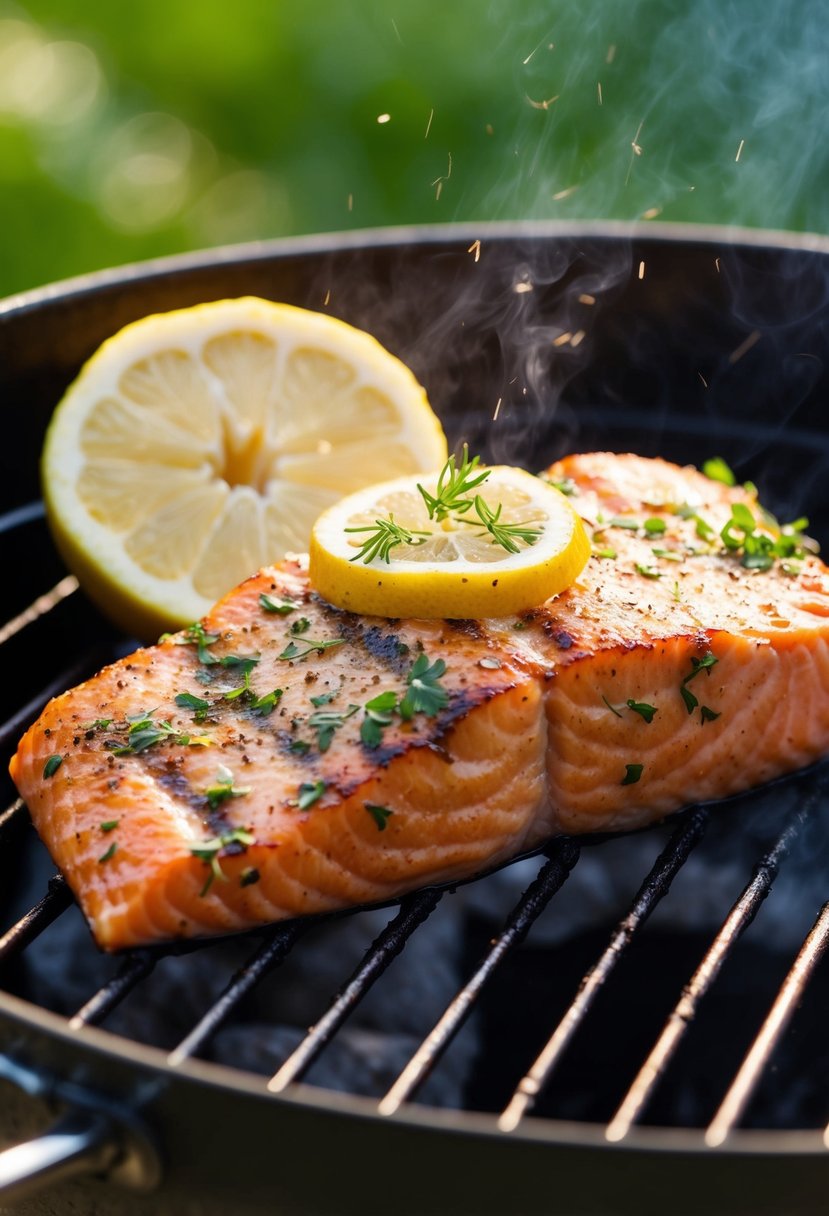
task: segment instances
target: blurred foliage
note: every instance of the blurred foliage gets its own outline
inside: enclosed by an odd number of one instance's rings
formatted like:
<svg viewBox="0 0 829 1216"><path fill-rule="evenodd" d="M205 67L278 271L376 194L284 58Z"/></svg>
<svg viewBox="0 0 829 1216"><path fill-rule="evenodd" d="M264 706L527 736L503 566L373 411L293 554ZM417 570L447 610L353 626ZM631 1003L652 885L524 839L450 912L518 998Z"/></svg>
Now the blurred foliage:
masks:
<svg viewBox="0 0 829 1216"><path fill-rule="evenodd" d="M604 218L681 220L827 231L829 160L824 134L829 97L829 24L812 0L757 6L745 0L341 0L198 0L135 0L127 6L104 0L0 0L0 294L107 265L214 244L306 232L395 224L502 219Z"/></svg>

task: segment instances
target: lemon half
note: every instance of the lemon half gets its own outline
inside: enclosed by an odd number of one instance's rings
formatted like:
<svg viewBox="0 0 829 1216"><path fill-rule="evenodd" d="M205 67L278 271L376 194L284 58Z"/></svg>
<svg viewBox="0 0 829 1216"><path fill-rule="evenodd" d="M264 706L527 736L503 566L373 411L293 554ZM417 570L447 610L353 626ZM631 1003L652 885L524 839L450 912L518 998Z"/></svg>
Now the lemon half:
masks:
<svg viewBox="0 0 829 1216"><path fill-rule="evenodd" d="M439 474L428 477L406 476L352 494L324 512L313 526L310 551L310 581L321 596L336 606L358 613L391 617L465 618L509 615L537 606L572 584L587 563L591 548L581 520L565 496L547 483L518 468L495 466L477 492L484 501L483 516L508 527L512 550L497 541L474 506L441 520L431 519L418 483L434 496ZM411 543L401 541L372 556L365 546L378 533L377 522L387 520L411 534Z"/></svg>
<svg viewBox="0 0 829 1216"><path fill-rule="evenodd" d="M124 328L97 350L64 396L50 423L42 459L42 481L47 514L58 549L92 599L119 624L144 639L201 617L219 597L260 567L292 551L307 551L312 522L329 504L383 476L429 470L446 458L446 442L440 425L414 375L371 336L329 316L252 297L209 303L146 318Z"/></svg>

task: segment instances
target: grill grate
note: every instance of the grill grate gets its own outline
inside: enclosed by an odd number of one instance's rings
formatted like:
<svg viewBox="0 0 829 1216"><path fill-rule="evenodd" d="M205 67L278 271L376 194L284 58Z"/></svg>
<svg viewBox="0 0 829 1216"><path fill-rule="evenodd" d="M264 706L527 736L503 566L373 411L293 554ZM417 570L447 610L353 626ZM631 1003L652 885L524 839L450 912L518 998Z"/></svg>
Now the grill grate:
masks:
<svg viewBox="0 0 829 1216"><path fill-rule="evenodd" d="M608 1141L621 1141L641 1118L711 987L769 893L792 844L822 802L822 770L817 770L798 810L771 848L767 849L686 986L605 1131ZM634 938L670 889L671 884L705 834L711 816L705 807L681 815L674 833L645 878L627 914L618 923L594 965L586 972L570 1005L500 1114L499 1128L511 1132L531 1112L614 971L624 965ZM537 876L514 907L482 958L376 1107L379 1114L390 1115L414 1098L491 982L580 861L580 845L566 837L553 842L544 853ZM267 1089L277 1095L302 1079L351 1014L439 904L445 892L431 889L406 896L324 1013L272 1076ZM739 1125L829 941L829 903L817 918L707 1130L707 1143L718 1145ZM167 1057L172 1068L203 1051L245 998L286 959L309 926L289 921L261 934L261 943L229 980L223 991ZM158 960L185 948L137 950L125 956L116 974L86 1000L67 1025L76 1033L100 1024L150 976ZM0 963L12 961L72 905L72 897L63 878L55 875L42 899L8 928L0 940ZM7 747L53 692L94 669L102 655L91 646L79 660L0 727L0 739ZM0 644L32 625L43 628L51 612L76 592L71 580L63 580L0 630ZM28 817L19 798L0 814L0 837L10 837Z"/></svg>

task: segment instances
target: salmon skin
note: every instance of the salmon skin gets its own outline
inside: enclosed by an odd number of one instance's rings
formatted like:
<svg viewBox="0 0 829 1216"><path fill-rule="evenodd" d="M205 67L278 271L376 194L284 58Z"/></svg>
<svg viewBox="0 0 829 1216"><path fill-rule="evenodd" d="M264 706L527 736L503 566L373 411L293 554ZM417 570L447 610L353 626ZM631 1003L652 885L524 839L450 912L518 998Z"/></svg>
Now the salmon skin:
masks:
<svg viewBox="0 0 829 1216"><path fill-rule="evenodd" d="M814 761L829 749L829 572L816 556L765 552L780 532L762 519L753 493L659 460L602 453L568 457L546 473L569 494L592 536L594 554L578 582L556 598L518 617L448 622L362 618L334 609L314 595L301 559L264 569L221 600L201 624L139 651L52 701L23 738L10 770L37 829L76 895L99 945L108 951L162 940L236 931L275 920L391 899L419 886L471 877L560 834L623 830L657 821L686 804L733 794ZM756 520L766 548L750 542L746 511Z"/></svg>

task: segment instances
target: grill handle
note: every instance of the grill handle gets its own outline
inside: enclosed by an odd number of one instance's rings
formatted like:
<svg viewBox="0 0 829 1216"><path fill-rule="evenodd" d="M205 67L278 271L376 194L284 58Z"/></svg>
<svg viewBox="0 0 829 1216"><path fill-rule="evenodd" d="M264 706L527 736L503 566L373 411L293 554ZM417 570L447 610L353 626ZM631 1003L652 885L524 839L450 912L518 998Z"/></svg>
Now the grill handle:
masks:
<svg viewBox="0 0 829 1216"><path fill-rule="evenodd" d="M81 1175L97 1174L112 1168L122 1152L117 1131L107 1117L79 1111L67 1113L41 1135L0 1152L0 1202L15 1202L29 1196L43 1187Z"/></svg>

